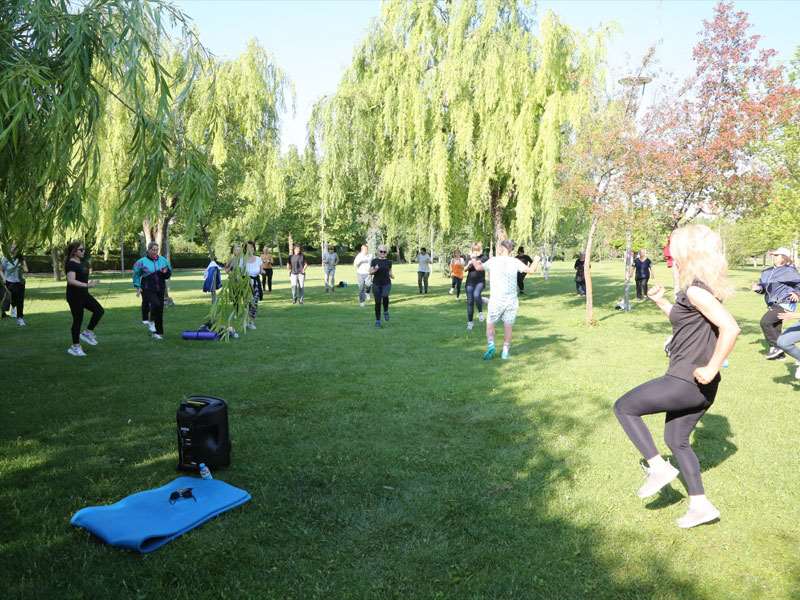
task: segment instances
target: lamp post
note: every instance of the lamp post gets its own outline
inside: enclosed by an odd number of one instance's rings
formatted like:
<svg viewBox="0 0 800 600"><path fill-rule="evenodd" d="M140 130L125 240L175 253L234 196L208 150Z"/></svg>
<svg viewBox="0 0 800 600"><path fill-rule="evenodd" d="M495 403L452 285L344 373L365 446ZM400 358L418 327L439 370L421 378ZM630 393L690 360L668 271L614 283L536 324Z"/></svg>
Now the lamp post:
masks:
<svg viewBox="0 0 800 600"><path fill-rule="evenodd" d="M625 116L635 118L638 108L638 100L643 97L646 85L652 81L652 77L640 75L635 75L622 78L617 82L628 89L628 98L626 104ZM632 228L629 218L626 224L626 245L624 259L624 273L625 279L623 305L623 310L628 313L631 309L630 300L630 284L631 272L633 264L632 245ZM637 86L641 86L641 94L637 99L636 92ZM625 209L629 209L629 202Z"/></svg>

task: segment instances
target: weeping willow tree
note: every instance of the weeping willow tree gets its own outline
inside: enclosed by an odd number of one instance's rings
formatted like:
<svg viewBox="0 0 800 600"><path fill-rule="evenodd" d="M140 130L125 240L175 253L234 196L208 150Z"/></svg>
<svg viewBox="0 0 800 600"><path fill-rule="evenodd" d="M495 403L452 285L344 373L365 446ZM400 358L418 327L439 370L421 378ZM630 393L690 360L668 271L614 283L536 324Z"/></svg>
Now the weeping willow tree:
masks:
<svg viewBox="0 0 800 600"><path fill-rule="evenodd" d="M124 153L128 158L124 191L129 202L137 205L151 200L172 141L164 125L168 121L176 80L184 80L184 90L191 85L199 57L205 53L190 29L188 18L165 0L91 0L79 3L66 0L8 0L0 4L0 212L0 244L14 239L27 248L52 237L54 229L71 227L82 221L84 201L99 163L98 124L109 104L123 99L134 120ZM164 63L163 44L171 38L178 37L184 58L184 72L169 72ZM196 181L184 181L187 192Z"/></svg>
<svg viewBox="0 0 800 600"><path fill-rule="evenodd" d="M525 4L509 0L446 2L389 0L346 72L335 95L319 102L310 128L316 132L323 159L321 169L321 192L335 202L359 201L367 218L377 219L390 232L403 225L431 225L445 232L469 222L499 240L511 234L529 240L535 221L541 234L548 235L556 228L559 206L557 190L558 165L570 125L588 110L602 59L604 34L578 35L548 12L536 33L532 10Z"/></svg>

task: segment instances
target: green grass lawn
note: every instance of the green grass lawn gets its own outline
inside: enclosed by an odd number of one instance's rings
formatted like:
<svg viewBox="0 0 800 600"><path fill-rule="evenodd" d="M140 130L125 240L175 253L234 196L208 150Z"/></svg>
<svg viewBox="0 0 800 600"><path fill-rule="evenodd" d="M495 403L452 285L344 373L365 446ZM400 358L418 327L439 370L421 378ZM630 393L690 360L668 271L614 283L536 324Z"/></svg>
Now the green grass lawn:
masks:
<svg viewBox="0 0 800 600"><path fill-rule="evenodd" d="M390 324L376 331L371 308L358 308L355 286L324 295L320 268L311 269L304 306L291 306L286 272L276 274L276 289L261 305L257 330L231 343L182 342L180 331L200 325L209 305L198 272L182 272L172 279L176 305L165 312L166 340L150 341L127 277L106 277L96 293L107 312L96 333L101 343L81 359L67 355L70 320L62 284L34 277L28 282L27 328L17 328L11 320L0 322L0 568L6 598L485 598L800 599L800 518L797 425L800 390L787 361L765 362L758 321L764 309L762 298L745 290L756 271L735 271L736 294L728 304L743 330L715 403L694 435L708 496L723 513L720 523L682 532L674 522L686 509L686 490L677 482L653 500L641 501L634 494L642 479L637 454L613 416L612 403L628 389L666 371L662 346L670 325L652 303L638 304L629 315L612 310L621 293L619 264L595 266L598 327L584 327L582 302L574 293L571 265L558 262L549 281L529 276L509 361L482 362L484 331L465 331L465 304L446 294L448 283L435 273L430 295L417 296L414 266L397 267ZM162 485L176 476L175 412L181 399L193 393L216 395L229 401L233 465L214 476L250 491L253 500L143 557L102 545L68 523L81 507L110 503L136 491ZM648 417L663 453L663 416ZM336 278L354 280L351 267L340 267Z"/></svg>

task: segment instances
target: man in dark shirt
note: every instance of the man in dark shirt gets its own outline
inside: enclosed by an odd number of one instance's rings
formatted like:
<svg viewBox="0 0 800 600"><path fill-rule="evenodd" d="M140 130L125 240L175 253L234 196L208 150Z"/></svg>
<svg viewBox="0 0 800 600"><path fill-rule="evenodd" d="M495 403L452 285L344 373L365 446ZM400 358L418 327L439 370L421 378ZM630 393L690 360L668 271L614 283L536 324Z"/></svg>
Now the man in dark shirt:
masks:
<svg viewBox="0 0 800 600"><path fill-rule="evenodd" d="M531 257L525 254L524 249L521 245L518 249L516 258L522 262L527 266L531 265L533 261ZM518 289L520 294L524 294L524 280L527 273L523 272L517 272L517 281Z"/></svg>
<svg viewBox="0 0 800 600"><path fill-rule="evenodd" d="M387 247L381 244L378 248L378 257L373 259L370 264L370 273L373 277L372 284L372 289L375 301L375 315L376 321L375 326L381 328L381 304L383 308L384 321L389 321L389 296L391 289L391 280L393 277L391 260L387 259Z"/></svg>
<svg viewBox="0 0 800 600"><path fill-rule="evenodd" d="M646 257L646 251L641 249L633 262L633 267L635 274L636 289L637 299L642 300L646 298L648 290L648 281L652 274L652 263L650 259Z"/></svg>
<svg viewBox="0 0 800 600"><path fill-rule="evenodd" d="M305 273L308 265L299 245L293 246L293 253L289 258L287 263L290 273L290 277L292 293L292 303L295 304L299 301L300 305L304 303L304 287Z"/></svg>

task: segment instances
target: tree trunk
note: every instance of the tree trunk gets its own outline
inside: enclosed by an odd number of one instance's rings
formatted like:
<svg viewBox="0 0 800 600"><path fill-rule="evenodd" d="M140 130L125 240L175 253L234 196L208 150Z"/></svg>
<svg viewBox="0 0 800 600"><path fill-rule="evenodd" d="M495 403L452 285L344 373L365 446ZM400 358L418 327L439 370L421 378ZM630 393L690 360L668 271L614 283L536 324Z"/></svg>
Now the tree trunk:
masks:
<svg viewBox="0 0 800 600"><path fill-rule="evenodd" d="M399 237L396 241L395 245L397 262L398 264L402 263L402 258L399 241Z"/></svg>
<svg viewBox="0 0 800 600"><path fill-rule="evenodd" d="M58 251L55 245L51 249L51 257L53 272L53 277L54 281L61 281L61 270L60 263L58 255Z"/></svg>
<svg viewBox="0 0 800 600"><path fill-rule="evenodd" d="M493 233L495 244L499 244L503 240L508 239L507 231L503 222L503 208L500 202L499 193L498 189L492 189L491 196L490 207L493 223Z"/></svg>
<svg viewBox="0 0 800 600"><path fill-rule="evenodd" d="M211 243L210 235L206 226L200 225L200 230L204 245L206 250L210 261L213 258L215 253Z"/></svg>
<svg viewBox="0 0 800 600"><path fill-rule="evenodd" d="M278 259L279 263L279 267L283 267L282 257L279 244L277 235L275 235L273 239L273 244L277 249Z"/></svg>
<svg viewBox="0 0 800 600"><path fill-rule="evenodd" d="M125 261L124 238L124 234L122 234L120 240L120 268L122 274L125 270Z"/></svg>
<svg viewBox="0 0 800 600"><path fill-rule="evenodd" d="M629 226L626 230L626 242L624 258L625 280L624 289L623 308L625 312L629 312L631 308L630 301L630 286L632 262L632 232Z"/></svg>
<svg viewBox="0 0 800 600"><path fill-rule="evenodd" d="M593 237L597 227L598 217L593 215L585 249L584 268L584 275L586 287L586 324L592 326L596 324L593 314L593 289L591 275L591 257L593 242Z"/></svg>

